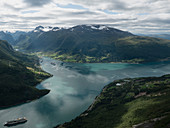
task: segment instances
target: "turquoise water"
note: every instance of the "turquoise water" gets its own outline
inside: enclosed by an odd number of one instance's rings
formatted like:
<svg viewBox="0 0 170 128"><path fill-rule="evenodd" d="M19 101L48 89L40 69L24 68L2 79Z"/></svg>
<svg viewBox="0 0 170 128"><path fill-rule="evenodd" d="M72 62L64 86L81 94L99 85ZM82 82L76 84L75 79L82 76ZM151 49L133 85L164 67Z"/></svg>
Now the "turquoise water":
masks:
<svg viewBox="0 0 170 128"><path fill-rule="evenodd" d="M14 128L51 128L56 125L64 122L69 121L74 118L87 109L89 105L93 102L94 98L98 95L103 87L107 84L116 79L131 77L155 76L159 76L170 73L170 62L151 63L145 64L125 64L121 63L111 64L106 63L102 64L98 63L90 64L81 64L65 63L48 58L43 58L41 65L44 70L53 74L53 77L46 80L36 87L40 89L43 88L47 88L51 90L49 94L37 100L24 104L6 109L0 111L0 128L3 128L3 124L5 121L25 116L28 120L28 122L20 125L14 126ZM57 65L52 65L51 62L55 63Z"/></svg>

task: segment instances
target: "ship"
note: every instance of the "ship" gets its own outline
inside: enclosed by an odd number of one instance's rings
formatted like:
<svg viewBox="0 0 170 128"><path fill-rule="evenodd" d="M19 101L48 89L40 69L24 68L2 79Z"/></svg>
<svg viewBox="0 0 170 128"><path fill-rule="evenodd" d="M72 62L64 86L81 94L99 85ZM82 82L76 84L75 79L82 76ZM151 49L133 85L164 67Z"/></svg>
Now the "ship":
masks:
<svg viewBox="0 0 170 128"><path fill-rule="evenodd" d="M18 118L14 120L8 121L4 123L4 126L12 126L20 124L27 122L27 120L24 116L23 118Z"/></svg>

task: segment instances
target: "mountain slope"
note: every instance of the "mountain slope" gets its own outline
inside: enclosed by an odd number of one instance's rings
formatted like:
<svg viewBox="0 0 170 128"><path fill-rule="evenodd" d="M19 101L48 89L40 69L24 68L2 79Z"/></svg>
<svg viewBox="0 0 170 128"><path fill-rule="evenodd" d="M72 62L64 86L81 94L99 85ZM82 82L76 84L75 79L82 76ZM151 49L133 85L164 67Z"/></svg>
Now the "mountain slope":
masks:
<svg viewBox="0 0 170 128"><path fill-rule="evenodd" d="M42 52L50 57L64 61L71 62L81 62L79 63L86 62L130 62L134 63L151 61L155 61L166 60L170 55L170 45L169 47L170 41L168 40L160 39L149 37L134 36L132 33L127 32L112 28L102 25L80 25L68 29L60 28L52 29L54 28L48 28L49 31L44 31L48 29L40 26L30 33L26 35L20 37L18 41L17 46L22 49L29 52Z"/></svg>
<svg viewBox="0 0 170 128"><path fill-rule="evenodd" d="M16 40L22 35L28 34L26 33L28 32L20 31L16 31L14 32L6 32L9 34L13 37L14 40Z"/></svg>
<svg viewBox="0 0 170 128"><path fill-rule="evenodd" d="M2 31L0 31L0 40L5 40L9 42L10 44L14 45L15 43L15 41L13 37L8 33L6 33Z"/></svg>
<svg viewBox="0 0 170 128"><path fill-rule="evenodd" d="M48 93L50 91L48 90L39 90L34 87L37 84L43 80L49 77L50 77L50 75L44 72L38 67L39 63L39 59L33 56L30 56L14 51L12 47L5 41L0 41L0 93L0 107L5 107L25 102L29 100L37 99L38 98Z"/></svg>
<svg viewBox="0 0 170 128"><path fill-rule="evenodd" d="M170 40L170 34L151 34L147 35L141 34L141 36L146 36L158 38L166 39ZM140 34L139 33L139 35L140 35Z"/></svg>
<svg viewBox="0 0 170 128"><path fill-rule="evenodd" d="M147 37L135 36L133 37L129 37L121 39L118 39L116 43L115 43L117 51L117 55L121 58L120 59L125 61L126 62L130 62L130 60L137 59L145 62L152 61L157 61L169 59L170 55L170 41L168 40L161 39L157 38Z"/></svg>
<svg viewBox="0 0 170 128"><path fill-rule="evenodd" d="M150 37L154 37L166 39L170 40L170 34L161 34L159 35L149 35Z"/></svg>
<svg viewBox="0 0 170 128"><path fill-rule="evenodd" d="M156 77L138 78L117 80L111 83L104 88L99 96L97 96L93 104L86 111L76 118L69 122L62 125L57 126L56 128L131 128L133 125L133 128L142 128L146 127L153 128L169 128L170 126L170 75L166 75L161 77Z"/></svg>
<svg viewBox="0 0 170 128"><path fill-rule="evenodd" d="M76 26L72 28L68 29L57 29L46 32L42 31L43 29L43 27L41 26L37 27L34 31L30 33L26 36L19 39L17 45L20 47L30 51L38 51L51 52L60 51L65 53L65 52L69 53L73 51L79 50L78 52L82 50L87 47L93 48L96 47L100 47L97 45L106 45L110 43L114 40L121 37L131 36L132 34L115 29L111 28L95 29L90 26L82 25L78 26ZM26 45L26 46L23 45L27 44Z"/></svg>

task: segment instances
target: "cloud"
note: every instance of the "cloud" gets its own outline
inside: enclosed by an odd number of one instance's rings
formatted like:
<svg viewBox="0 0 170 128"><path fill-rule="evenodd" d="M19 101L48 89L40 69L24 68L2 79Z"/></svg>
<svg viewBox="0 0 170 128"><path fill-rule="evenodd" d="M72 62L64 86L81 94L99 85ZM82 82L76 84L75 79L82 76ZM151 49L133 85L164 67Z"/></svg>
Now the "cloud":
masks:
<svg viewBox="0 0 170 128"><path fill-rule="evenodd" d="M23 8L18 8L6 3L4 3L4 7L8 8L15 11L19 11Z"/></svg>
<svg viewBox="0 0 170 128"><path fill-rule="evenodd" d="M53 1L51 0L24 0L24 2L28 4L30 6L36 7L39 6L37 7L45 5Z"/></svg>
<svg viewBox="0 0 170 128"><path fill-rule="evenodd" d="M60 26L58 27L67 26L65 27L81 24L104 24L134 33L170 33L169 26L170 28L170 7L169 9L170 1L168 0L141 0L143 1L135 0L130 0L126 1L122 0L109 0L105 1L101 0L45 0L19 0L15 1L11 0L1 0L0 6L1 6L0 10L0 14L1 22L0 30L30 30L34 28L38 25L49 26Z"/></svg>

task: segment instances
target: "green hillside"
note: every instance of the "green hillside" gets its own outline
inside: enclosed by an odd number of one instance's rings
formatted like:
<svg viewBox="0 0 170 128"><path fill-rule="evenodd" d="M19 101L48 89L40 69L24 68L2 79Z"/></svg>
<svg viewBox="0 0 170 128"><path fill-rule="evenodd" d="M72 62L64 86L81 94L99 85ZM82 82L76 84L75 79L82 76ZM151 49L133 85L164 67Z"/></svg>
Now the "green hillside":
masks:
<svg viewBox="0 0 170 128"><path fill-rule="evenodd" d="M154 128L170 128L170 75L166 75L161 77L155 77L139 78L127 79L117 80L111 83L104 88L99 96L97 96L93 104L86 111L76 118L69 122L62 125L57 126L56 128L130 128L134 125L134 128L147 128L145 127Z"/></svg>
<svg viewBox="0 0 170 128"><path fill-rule="evenodd" d="M136 60L140 62L141 61L145 62L152 61L168 60L170 57L170 40L161 39L157 38L148 37L134 36L135 37L130 37L119 39L118 39L116 43L115 43L117 51L116 53L120 58L120 60L127 62L132 62Z"/></svg>
<svg viewBox="0 0 170 128"><path fill-rule="evenodd" d="M170 54L170 40L149 37L135 36L131 33L112 28L105 26L105 29L99 30L100 25L92 26L97 28L92 30L92 27L85 25L81 25L66 29L61 29L57 31L52 31L44 32L41 30L36 29L36 32L32 31L26 35L22 35L17 41L17 47L28 52L41 52L41 53L56 59L68 62L90 63L97 62L120 62L139 63L143 62L154 61L169 60Z"/></svg>
<svg viewBox="0 0 170 128"><path fill-rule="evenodd" d="M108 45L103 44L101 45L95 46L91 49L90 50L88 46L87 48L89 49L84 48L84 52L82 51L78 53L77 53L73 50L68 53L64 53L60 51L55 53L49 52L51 53L46 53L46 55L51 57L57 59L68 62L81 62L79 63L86 62L121 62L136 63L149 62L156 61L169 60L170 58L170 40L149 37L133 36L129 36L131 37L120 38L114 41ZM89 53L93 52L93 54Z"/></svg>
<svg viewBox="0 0 170 128"><path fill-rule="evenodd" d="M39 66L39 60L38 58L34 56L30 56L14 51L12 47L5 41L0 41L0 93L0 107L5 107L10 106L28 101L39 98L40 97L48 93L50 91L48 90L39 90L34 87L36 84L51 76L47 73L42 71Z"/></svg>

